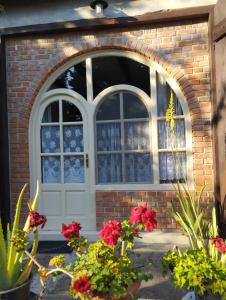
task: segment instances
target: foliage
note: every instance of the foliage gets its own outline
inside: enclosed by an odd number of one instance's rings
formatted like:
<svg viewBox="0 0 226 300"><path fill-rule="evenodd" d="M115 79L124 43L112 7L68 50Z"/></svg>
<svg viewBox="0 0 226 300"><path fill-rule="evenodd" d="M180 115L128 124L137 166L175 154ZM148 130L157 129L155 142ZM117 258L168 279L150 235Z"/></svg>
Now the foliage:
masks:
<svg viewBox="0 0 226 300"><path fill-rule="evenodd" d="M226 296L226 267L220 260L216 261L207 253L206 249L198 249L194 250L186 250L182 253L175 251L170 251L164 256L163 260L163 264L164 268L170 267L173 271L174 286L180 288L185 287L194 290L197 294L202 295L207 293L218 294L224 297Z"/></svg>
<svg viewBox="0 0 226 300"><path fill-rule="evenodd" d="M92 243L87 246L86 239L78 235L78 230L74 231L75 234L68 235L68 245L72 246L73 250L77 255L77 259L74 261L73 266L66 265L62 255L51 259L50 264L58 267L58 272L63 271L69 275L72 279L70 290L71 295L75 298L88 299L95 297L104 297L117 299L126 295L130 286L135 282L152 278L152 274L146 274L141 268L135 266L132 257L132 249L134 245L134 238L139 236L139 231L145 228L149 231L151 226L156 227L155 212L145 207L135 207L137 217L135 221L126 220L119 222L115 220L111 220L105 223L100 233L101 238L94 243ZM63 229L72 227L69 224L62 227ZM131 215L134 220L134 209L132 209ZM79 228L77 221L75 227ZM66 232L62 231L64 237ZM55 272L53 268L52 272Z"/></svg>
<svg viewBox="0 0 226 300"><path fill-rule="evenodd" d="M191 248L191 250L186 250L182 253L178 248L168 252L164 257L162 262L164 273L169 268L173 273L174 283L175 287L181 287L185 286L189 289L194 289L200 295L207 293L218 294L226 298L226 242L219 236L216 218L216 211L214 207L212 210L212 221L209 220L208 211L201 206L202 199L205 186L203 186L199 194L190 191L187 183L186 176L184 176L185 184L180 184L179 179L174 186L177 197L179 201L179 211L173 203L173 217L182 227L188 236ZM173 95L171 94L169 105L166 114L166 120L171 131L172 145L177 146L176 136L174 131L175 127L175 113L173 99ZM184 174L178 153L174 148L173 154L176 153L175 158L181 169L181 173Z"/></svg>
<svg viewBox="0 0 226 300"><path fill-rule="evenodd" d="M23 198L27 185L25 185L21 191L18 199L12 229L8 223L7 230L7 240L6 242L3 233L2 223L0 218L0 290L5 290L13 288L22 284L27 281L30 275L32 267L32 262L29 258L24 266L24 258L25 250L28 244L28 237L30 230L30 226L29 222L30 216L28 216L23 229L19 229L21 207ZM33 231L34 235L34 240L31 252L32 256L36 254L38 243L38 231L36 226ZM33 210L35 210L37 204L38 198L38 184L35 197L32 204L29 204L29 207Z"/></svg>
<svg viewBox="0 0 226 300"><path fill-rule="evenodd" d="M190 192L186 186L181 184L178 182L174 185L175 189L177 198L179 201L180 209L180 213L177 209L173 202L172 204L173 210L173 215L174 219L178 222L185 231L187 233L192 249L200 248L204 247L209 235L209 224L208 219L205 212L201 209L201 202L205 185L201 190L198 196L194 193Z"/></svg>

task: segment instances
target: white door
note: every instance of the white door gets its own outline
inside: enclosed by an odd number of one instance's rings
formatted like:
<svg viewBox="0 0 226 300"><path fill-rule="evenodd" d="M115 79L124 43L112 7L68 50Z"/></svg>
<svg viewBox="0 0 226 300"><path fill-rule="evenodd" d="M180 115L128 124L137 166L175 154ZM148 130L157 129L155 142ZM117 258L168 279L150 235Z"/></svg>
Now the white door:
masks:
<svg viewBox="0 0 226 300"><path fill-rule="evenodd" d="M37 160L38 176L41 188L39 203L39 212L47 216L47 223L44 229L44 233L49 233L54 232L60 234L62 223L68 224L73 221L77 221L81 223L83 230L95 230L95 215L93 194L90 189L89 149L88 140L89 142L88 121L85 104L78 99L68 95L56 95L49 98L41 104L39 111L39 126L36 126L36 134Z"/></svg>

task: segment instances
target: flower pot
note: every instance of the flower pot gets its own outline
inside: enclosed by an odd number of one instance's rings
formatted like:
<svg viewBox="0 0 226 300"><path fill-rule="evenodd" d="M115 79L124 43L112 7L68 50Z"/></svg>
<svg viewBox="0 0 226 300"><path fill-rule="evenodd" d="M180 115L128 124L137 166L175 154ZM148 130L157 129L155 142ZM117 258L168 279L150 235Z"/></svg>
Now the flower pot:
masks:
<svg viewBox="0 0 226 300"><path fill-rule="evenodd" d="M28 281L22 285L21 286L10 289L11 290L0 291L0 300L29 300L30 292L30 280Z"/></svg>
<svg viewBox="0 0 226 300"><path fill-rule="evenodd" d="M130 286L128 290L127 295L126 295L122 298L120 299L125 300L130 300L134 295L135 297L135 295L141 284L141 281L137 281L135 282Z"/></svg>

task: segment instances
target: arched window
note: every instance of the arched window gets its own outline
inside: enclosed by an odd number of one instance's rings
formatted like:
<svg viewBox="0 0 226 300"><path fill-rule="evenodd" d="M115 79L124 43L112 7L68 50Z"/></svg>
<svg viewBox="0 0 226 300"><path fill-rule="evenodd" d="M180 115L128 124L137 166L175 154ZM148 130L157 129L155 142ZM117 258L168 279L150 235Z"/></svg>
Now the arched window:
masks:
<svg viewBox="0 0 226 300"><path fill-rule="evenodd" d="M129 54L124 55L115 54L111 50L111 54L103 53L96 53L77 63L72 63L59 74L49 86L48 90L53 92L59 89L69 90L78 94L83 98L87 111L92 111L90 117L94 122L88 130L90 135L94 137L90 149L93 149L94 155L80 151L80 162L84 169L84 159L88 163L89 158L94 159L90 166L96 166L94 171L96 184L101 186L108 185L119 185L131 184L138 185L147 184L151 186L171 183L178 180L183 181L191 175L191 166L191 150L190 119L187 105L182 94L177 86L160 67L145 59L135 59L135 55L131 58ZM60 153L51 152L50 158L45 158L45 152L42 152L42 166L49 164L51 159L59 160L59 168L65 168L67 152L72 153L71 149L62 146L67 142L66 130L68 133L72 127L81 126L83 121L75 107L71 111L68 117L71 123L66 127L63 110L64 102L53 102L47 107L42 120L42 144L44 141L45 130L53 133L59 129L60 137L55 141L57 152L60 146ZM166 111L168 107L171 94L173 93L175 114L175 129L176 143L172 141L166 119ZM62 174L56 181L66 182ZM78 154L71 154L71 160ZM50 118L53 125L48 125ZM74 140L69 140L72 146Z"/></svg>
<svg viewBox="0 0 226 300"><path fill-rule="evenodd" d="M122 91L122 92L112 94L105 97L98 109L96 115L96 142L97 164L97 183L101 184L106 183L150 183L153 181L152 170L152 163L150 141L149 114L142 100L132 93Z"/></svg>

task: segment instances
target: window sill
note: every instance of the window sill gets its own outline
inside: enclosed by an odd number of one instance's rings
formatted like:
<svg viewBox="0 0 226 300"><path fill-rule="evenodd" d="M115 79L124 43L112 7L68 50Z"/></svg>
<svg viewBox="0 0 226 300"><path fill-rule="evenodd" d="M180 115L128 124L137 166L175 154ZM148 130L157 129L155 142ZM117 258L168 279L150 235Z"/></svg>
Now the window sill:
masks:
<svg viewBox="0 0 226 300"><path fill-rule="evenodd" d="M173 191L174 189L174 188L173 184L169 184L171 183L167 184L126 184L104 185L96 185L95 187L96 191ZM189 189L193 190L194 188L193 184L189 184Z"/></svg>

